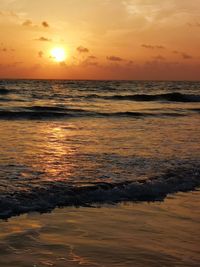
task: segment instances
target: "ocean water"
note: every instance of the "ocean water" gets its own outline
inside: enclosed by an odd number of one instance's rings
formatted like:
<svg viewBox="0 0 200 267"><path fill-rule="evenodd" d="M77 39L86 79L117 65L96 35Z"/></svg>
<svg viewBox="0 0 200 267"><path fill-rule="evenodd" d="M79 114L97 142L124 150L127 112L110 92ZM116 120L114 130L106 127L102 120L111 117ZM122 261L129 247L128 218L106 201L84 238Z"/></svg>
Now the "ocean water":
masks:
<svg viewBox="0 0 200 267"><path fill-rule="evenodd" d="M200 92L200 82L186 82L98 81L2 80L0 86L0 218L8 218L12 216L32 211L47 212L57 207L68 206L90 206L103 203L116 203L126 201L163 201L167 195L181 191L185 192L196 189L200 186Z"/></svg>

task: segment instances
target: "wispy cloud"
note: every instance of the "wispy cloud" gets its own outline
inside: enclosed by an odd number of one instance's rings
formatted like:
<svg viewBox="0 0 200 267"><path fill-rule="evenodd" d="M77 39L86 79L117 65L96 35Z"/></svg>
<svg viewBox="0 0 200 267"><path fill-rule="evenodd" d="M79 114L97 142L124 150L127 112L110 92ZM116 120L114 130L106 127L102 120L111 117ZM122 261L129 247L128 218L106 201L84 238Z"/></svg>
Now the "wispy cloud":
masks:
<svg viewBox="0 0 200 267"><path fill-rule="evenodd" d="M192 59L193 57L192 56L188 54L183 52L182 54L181 52L181 54L184 60L185 59Z"/></svg>
<svg viewBox="0 0 200 267"><path fill-rule="evenodd" d="M48 38L42 36L42 37L35 39L37 41L47 42L51 42L52 40Z"/></svg>
<svg viewBox="0 0 200 267"><path fill-rule="evenodd" d="M188 18L192 19L190 18L195 14L194 10L196 9L196 14L198 14L199 6L199 2L198 0L194 1L182 0L170 0L166 1L154 0L145 0L147 1L141 0L123 0L123 2L128 14L132 16L140 16L144 18L148 23L150 25L156 25L160 27L167 24L172 22L176 24L178 24L181 22L188 21Z"/></svg>
<svg viewBox="0 0 200 267"><path fill-rule="evenodd" d="M18 13L14 11L9 11L5 10L7 11L0 11L0 16L14 18L20 19L22 17L23 13Z"/></svg>
<svg viewBox="0 0 200 267"><path fill-rule="evenodd" d="M23 23L22 21L22 26L29 27L40 28L44 27L42 28L48 28L50 27L48 22L46 21L41 22L41 24L37 24L35 23L30 19L26 19Z"/></svg>
<svg viewBox="0 0 200 267"><path fill-rule="evenodd" d="M79 46L78 48L77 46L77 51L80 53L89 53L89 49L85 47L81 46Z"/></svg>
<svg viewBox="0 0 200 267"><path fill-rule="evenodd" d="M93 66L94 66L94 67L99 65L100 64L96 61L93 61L88 58L84 60L81 65L88 66L86 67Z"/></svg>
<svg viewBox="0 0 200 267"><path fill-rule="evenodd" d="M33 22L29 19L25 20L22 24L22 26L33 26Z"/></svg>
<svg viewBox="0 0 200 267"><path fill-rule="evenodd" d="M140 45L144 48L149 49L167 49L163 46L161 45L155 45L145 44Z"/></svg>
<svg viewBox="0 0 200 267"><path fill-rule="evenodd" d="M92 60L97 59L97 57L92 55L87 57L89 58L88 59Z"/></svg>
<svg viewBox="0 0 200 267"><path fill-rule="evenodd" d="M3 42L0 46L0 52L4 52L5 53L10 52L14 52L15 50L15 49L4 46Z"/></svg>
<svg viewBox="0 0 200 267"><path fill-rule="evenodd" d="M193 56L185 52L175 50L171 52L173 53L181 56L182 58L187 60L188 59L192 59L193 57Z"/></svg>
<svg viewBox="0 0 200 267"><path fill-rule="evenodd" d="M125 59L120 58L122 57L114 56L107 56L107 60L111 61L120 62L124 60Z"/></svg>
<svg viewBox="0 0 200 267"><path fill-rule="evenodd" d="M8 52L8 49L6 48L1 48L0 51L3 52Z"/></svg>
<svg viewBox="0 0 200 267"><path fill-rule="evenodd" d="M73 56L72 59L73 57L73 61L72 65L77 66L90 67L94 67L99 66L99 62L97 61L97 57L93 55L88 55L90 56L87 56L81 59L82 58Z"/></svg>

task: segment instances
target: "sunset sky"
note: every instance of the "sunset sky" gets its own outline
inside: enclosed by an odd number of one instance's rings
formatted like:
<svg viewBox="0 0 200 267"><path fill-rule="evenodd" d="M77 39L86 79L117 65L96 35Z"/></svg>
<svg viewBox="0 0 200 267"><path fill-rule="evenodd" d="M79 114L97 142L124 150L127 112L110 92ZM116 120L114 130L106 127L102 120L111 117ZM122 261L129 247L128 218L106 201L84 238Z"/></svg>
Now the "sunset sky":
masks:
<svg viewBox="0 0 200 267"><path fill-rule="evenodd" d="M95 0L0 0L0 78L38 78L43 79L47 78L76 79L119 79L188 80L200 80L200 0Z"/></svg>

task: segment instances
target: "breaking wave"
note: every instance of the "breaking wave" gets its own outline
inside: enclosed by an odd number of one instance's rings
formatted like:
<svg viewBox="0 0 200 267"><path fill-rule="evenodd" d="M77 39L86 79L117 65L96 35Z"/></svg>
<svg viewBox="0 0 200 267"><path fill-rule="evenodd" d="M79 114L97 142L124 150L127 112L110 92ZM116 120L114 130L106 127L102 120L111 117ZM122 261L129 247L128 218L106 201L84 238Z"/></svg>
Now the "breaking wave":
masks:
<svg viewBox="0 0 200 267"><path fill-rule="evenodd" d="M157 201L163 201L168 194L172 194L178 192L185 192L193 190L200 186L200 168L197 166L190 169L183 167L172 170L168 170L165 174L151 178L147 180L130 182L130 181L119 183L97 183L85 186L77 186L68 184L64 182L54 182L41 185L28 191L23 191L8 193L4 193L4 195L0 195L0 218L5 219L15 215L19 215L23 213L31 212L35 211L40 212L47 212L52 210L57 207L70 206L88 206L98 204L103 204L107 203L112 204L127 201L150 201L148 202Z"/></svg>

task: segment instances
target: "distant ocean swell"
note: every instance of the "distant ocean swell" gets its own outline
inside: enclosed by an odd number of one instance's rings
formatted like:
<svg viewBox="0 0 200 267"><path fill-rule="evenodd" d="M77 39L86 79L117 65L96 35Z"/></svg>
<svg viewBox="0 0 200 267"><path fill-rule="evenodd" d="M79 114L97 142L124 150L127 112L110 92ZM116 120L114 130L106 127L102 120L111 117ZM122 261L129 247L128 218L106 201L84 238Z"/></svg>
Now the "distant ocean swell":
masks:
<svg viewBox="0 0 200 267"><path fill-rule="evenodd" d="M173 170L168 170L165 174L145 180L141 181L114 183L95 183L90 186L83 186L79 187L70 185L64 182L54 182L45 184L41 184L36 188L29 191L23 191L0 194L0 218L4 219L24 213L36 211L41 212L46 212L50 211L56 207L69 206L88 206L96 204L102 204L107 203L112 204L124 201L163 201L168 194L172 194L178 192L186 192L194 189L200 186L200 171L199 166L193 166L193 168L180 167Z"/></svg>
<svg viewBox="0 0 200 267"><path fill-rule="evenodd" d="M176 92L174 93L156 94L142 94L124 95L120 95L106 96L102 97L102 98L110 100L119 100L138 101L144 102L149 101L160 101L179 102L200 102L200 95L186 94ZM88 98L101 98L101 96L97 95L89 95Z"/></svg>
<svg viewBox="0 0 200 267"><path fill-rule="evenodd" d="M121 94L112 95L108 96L108 95L99 94L103 91L99 89L97 89L98 94L92 94L80 95L69 95L65 94L64 98L77 98L94 99L115 100L119 100L117 101L124 100L128 101L149 102L153 101L170 102L181 102L185 103L187 102L196 103L200 102L200 95L196 94L188 94L177 92L168 93L154 94L130 94L124 95L120 93ZM0 88L0 95L7 95L15 93L15 90L3 88ZM0 100L4 102L4 98L1 98ZM35 98L36 97L38 96L33 94ZM54 97L55 97L59 96L55 94ZM42 97L41 94L40 97Z"/></svg>

